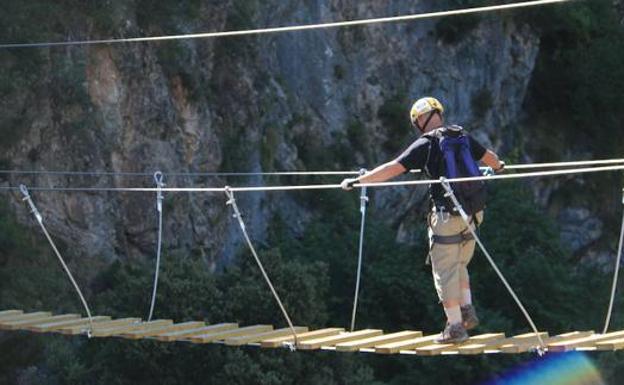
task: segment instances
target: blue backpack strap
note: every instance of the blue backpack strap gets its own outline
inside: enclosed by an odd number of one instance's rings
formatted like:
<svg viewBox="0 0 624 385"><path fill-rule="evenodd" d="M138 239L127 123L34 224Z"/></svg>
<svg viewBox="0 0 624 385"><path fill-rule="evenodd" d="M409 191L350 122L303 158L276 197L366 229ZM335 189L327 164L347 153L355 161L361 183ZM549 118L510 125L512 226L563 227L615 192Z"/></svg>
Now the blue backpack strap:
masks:
<svg viewBox="0 0 624 385"><path fill-rule="evenodd" d="M459 172L457 169L457 157L459 156L467 171L470 176L480 176L479 169L471 154L470 147L469 137L463 133L461 128L453 130L457 136L452 136L444 135L445 132L452 131L448 129L440 131L440 148L443 154L446 166L446 178L455 178L459 177Z"/></svg>
<svg viewBox="0 0 624 385"><path fill-rule="evenodd" d="M464 165L465 165L470 176L479 176L481 175L478 167L475 161L472 156L470 149L469 137L465 135L460 136L461 143L461 154Z"/></svg>

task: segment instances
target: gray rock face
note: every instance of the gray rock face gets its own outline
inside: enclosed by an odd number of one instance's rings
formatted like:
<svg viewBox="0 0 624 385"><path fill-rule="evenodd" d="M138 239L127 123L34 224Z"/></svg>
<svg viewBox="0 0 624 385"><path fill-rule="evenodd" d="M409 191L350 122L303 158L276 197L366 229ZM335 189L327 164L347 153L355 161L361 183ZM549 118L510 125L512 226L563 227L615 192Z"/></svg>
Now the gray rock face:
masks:
<svg viewBox="0 0 624 385"><path fill-rule="evenodd" d="M560 233L563 244L570 248L571 252L576 252L590 245L601 237L603 229L603 224L601 220L591 215L590 211L584 208L566 208L561 211L558 217L561 227Z"/></svg>
<svg viewBox="0 0 624 385"><path fill-rule="evenodd" d="M486 143L498 148L507 128L518 116L539 47L536 32L507 18L485 18L452 43L443 42L436 27L438 20L216 40L194 40L166 43L79 47L48 51L43 64L44 79L32 85L29 91L15 93L19 99L3 98L2 105L12 117L20 110L22 119L12 121L19 135L6 148L1 160L16 169L44 169L164 172L167 186L265 185L274 181L261 178L242 179L173 177L169 171L259 171L327 168L346 169L370 168L393 157L418 135L405 129L411 101L423 95L436 95L447 107L449 120L462 125ZM72 252L85 258L146 258L155 252L156 228L155 194L131 193L39 193L34 196L53 234L70 245ZM241 245L241 237L221 194L169 193L165 200L165 248L203 255L212 266L227 262ZM434 0L352 3L335 0L317 0L300 7L289 1L250 2L252 26L283 25L423 12L438 9ZM288 194L256 193L238 195L238 200L254 240L264 241L271 218L276 213L292 220L294 231L301 232L314 213ZM388 223L400 228L399 239L409 241L412 227L423 224L414 212L422 209L424 190L407 188L378 190L372 203L387 212ZM23 182L41 186L153 186L152 177L66 177L38 176L6 180L4 184ZM183 32L234 29L233 17L241 15L240 5L228 3L203 7L196 22L177 22ZM583 231L570 229L570 242L578 242L577 234L599 231L599 224L576 216ZM130 8L123 32L140 34L151 29L139 25ZM11 200L22 222L31 223L19 200ZM50 80L59 68L72 74L70 80Z"/></svg>

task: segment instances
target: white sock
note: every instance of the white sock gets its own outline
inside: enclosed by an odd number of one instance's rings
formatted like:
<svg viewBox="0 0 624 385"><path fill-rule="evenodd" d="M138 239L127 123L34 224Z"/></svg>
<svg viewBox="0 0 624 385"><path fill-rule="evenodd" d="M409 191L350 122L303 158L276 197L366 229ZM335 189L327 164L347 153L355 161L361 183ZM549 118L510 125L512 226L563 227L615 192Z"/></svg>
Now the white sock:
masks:
<svg viewBox="0 0 624 385"><path fill-rule="evenodd" d="M444 310L448 320L449 324L455 324L460 323L462 322L461 311L459 306L454 306L450 307L445 307Z"/></svg>
<svg viewBox="0 0 624 385"><path fill-rule="evenodd" d="M471 291L470 289L462 289L462 306L470 305L472 304L472 300Z"/></svg>

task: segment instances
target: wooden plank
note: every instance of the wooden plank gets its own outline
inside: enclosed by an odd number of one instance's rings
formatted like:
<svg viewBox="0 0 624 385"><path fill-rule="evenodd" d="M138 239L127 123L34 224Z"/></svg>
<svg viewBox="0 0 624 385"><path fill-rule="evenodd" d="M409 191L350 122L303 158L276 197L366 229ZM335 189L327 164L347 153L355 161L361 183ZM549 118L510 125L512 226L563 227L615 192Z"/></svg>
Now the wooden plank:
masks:
<svg viewBox="0 0 624 385"><path fill-rule="evenodd" d="M298 343L297 348L303 350L314 350L319 349L323 346L331 346L336 344L379 335L383 334L382 330L374 329L365 329L354 332L349 332L341 333L337 335L319 338L306 341L302 341Z"/></svg>
<svg viewBox="0 0 624 385"><path fill-rule="evenodd" d="M500 347L499 350L502 353L521 353L531 351L535 349L539 345L539 341L536 339L529 339L520 342L505 344ZM592 331L586 331L582 332L574 331L576 332L565 333L560 335L544 338L543 340L546 345L550 343L558 342L581 338L588 337L595 333Z"/></svg>
<svg viewBox="0 0 624 385"><path fill-rule="evenodd" d="M190 338L190 341L194 343L208 343L223 340L232 337L247 335L251 335L269 331L274 329L272 325L254 325L251 326L235 329L219 332L198 335Z"/></svg>
<svg viewBox="0 0 624 385"><path fill-rule="evenodd" d="M16 330L25 328L29 326L46 322L64 321L74 319L80 318L80 314L66 314L64 315L60 315L49 317L39 318L35 318L24 320L19 320L7 322L1 325L0 329L9 330Z"/></svg>
<svg viewBox="0 0 624 385"><path fill-rule="evenodd" d="M415 349L416 355L422 355L429 356L441 354L446 352L450 352L457 353L459 347L467 345L478 344L482 344L489 341L494 340L499 340L504 337L504 333L489 333L471 337L466 341L460 344L441 344L437 343L419 347Z"/></svg>
<svg viewBox="0 0 624 385"><path fill-rule="evenodd" d="M183 323L160 326L139 330L131 331L120 335L121 337L129 339L138 339L142 338L155 336L176 331L182 331L186 330L195 329L205 326L204 322L192 321Z"/></svg>
<svg viewBox="0 0 624 385"><path fill-rule="evenodd" d="M507 338L503 335L501 339L493 339L483 343L463 344L457 349L457 353L470 355L490 353L499 353L502 346L510 345L517 346L521 344L528 345L527 348L539 346L539 340L535 333L526 333ZM539 332L539 336L543 339L548 338L548 333L544 332ZM454 351L449 351L445 353L450 353Z"/></svg>
<svg viewBox="0 0 624 385"><path fill-rule="evenodd" d="M2 319L8 317L24 314L22 310L3 310L5 311L0 311L0 319Z"/></svg>
<svg viewBox="0 0 624 385"><path fill-rule="evenodd" d="M496 350L497 353L516 353L527 352L533 350L541 344L535 333L524 333L526 334L517 335L510 338L498 347ZM548 342L549 334L546 332L539 332L540 337L545 344L547 340Z"/></svg>
<svg viewBox="0 0 624 385"><path fill-rule="evenodd" d="M78 318L80 319L75 319L63 321L50 322L42 323L31 325L24 329L34 332L40 333L53 331L67 327L72 326L89 325L89 318ZM106 321L110 321L111 317L107 316L93 316L92 319L94 323Z"/></svg>
<svg viewBox="0 0 624 385"><path fill-rule="evenodd" d="M422 337L422 331L411 331L404 331L393 333L372 337L365 338L347 342L336 344L336 350L343 352L354 352L364 348L369 348L381 345L395 342L399 342L411 339Z"/></svg>
<svg viewBox="0 0 624 385"><path fill-rule="evenodd" d="M618 331L605 334L596 334L589 336L580 338L570 339L565 341L553 342L547 345L549 352L564 352L574 350L577 348L592 347L598 342L600 342L612 339L624 338L624 331Z"/></svg>
<svg viewBox="0 0 624 385"><path fill-rule="evenodd" d="M597 350L619 350L623 348L624 348L624 338L620 338L616 339L613 339L605 341L598 342L595 344Z"/></svg>
<svg viewBox="0 0 624 385"><path fill-rule="evenodd" d="M156 320L148 322L139 322L107 328L95 328L91 333L93 337L116 337L127 332L135 330L142 330L160 327L172 324L174 322L171 320Z"/></svg>
<svg viewBox="0 0 624 385"><path fill-rule="evenodd" d="M170 332L154 336L155 339L162 341L169 341L182 340L198 335L209 333L234 329L238 328L238 323L221 323L219 324L210 325L193 329Z"/></svg>
<svg viewBox="0 0 624 385"><path fill-rule="evenodd" d="M487 350L491 351L497 349L501 346L507 343L514 342L513 338L506 338L504 334L501 334L500 338L495 338L485 342L481 343L474 343L464 344L460 346L456 351L460 354L473 355L478 354L482 354ZM532 335L535 337L535 334Z"/></svg>
<svg viewBox="0 0 624 385"><path fill-rule="evenodd" d="M240 336L236 337L232 337L225 339L225 344L231 346L239 346L250 343L256 343L268 338L274 338L288 336L292 336L292 330L289 328L284 328L256 334ZM309 328L296 326L294 327L296 334L307 332Z"/></svg>
<svg viewBox="0 0 624 385"><path fill-rule="evenodd" d="M303 333L297 334L298 341L305 341L313 339L336 335L342 332L344 332L344 328L326 328ZM286 343L294 343L294 338L290 335L286 336L275 338L266 339L261 341L261 347L266 348L275 348L283 346Z"/></svg>
<svg viewBox="0 0 624 385"><path fill-rule="evenodd" d="M37 318L41 319L47 317L49 317L53 314L50 312L34 312L30 313L24 313L20 314L8 315L7 316L0 319L0 325L1 325L7 322L11 322L19 320L35 319Z"/></svg>
<svg viewBox="0 0 624 385"><path fill-rule="evenodd" d="M125 318L109 321L99 322L93 325L94 330L100 329L104 329L119 326L136 323L142 320L139 318ZM89 330L90 326L88 323L84 325L77 325L60 328L59 332L63 334L73 335L82 334Z"/></svg>
<svg viewBox="0 0 624 385"><path fill-rule="evenodd" d="M404 341L396 342L380 345L375 347L375 353L380 354L396 354L401 352L401 351L413 349L422 346L430 345L435 339L439 337L439 333L418 338L410 339Z"/></svg>

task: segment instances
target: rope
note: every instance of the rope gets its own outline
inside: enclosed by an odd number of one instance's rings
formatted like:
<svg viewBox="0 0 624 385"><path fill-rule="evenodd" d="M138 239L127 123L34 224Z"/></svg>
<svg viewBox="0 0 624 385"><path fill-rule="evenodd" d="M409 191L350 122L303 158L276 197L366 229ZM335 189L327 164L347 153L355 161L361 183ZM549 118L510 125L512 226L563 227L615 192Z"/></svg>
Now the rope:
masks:
<svg viewBox="0 0 624 385"><path fill-rule="evenodd" d="M350 331L353 332L355 328L355 323L361 277L361 273L363 256L363 245L365 224L366 212L366 208L368 200L367 192L367 188L363 187L361 190L360 199L360 208L361 218L358 255L358 262L356 278L356 284L355 289L354 300L352 312L351 323ZM360 170L360 175L365 174L367 170L364 169Z"/></svg>
<svg viewBox="0 0 624 385"><path fill-rule="evenodd" d="M507 165L505 167L506 170L520 169L541 168L565 167L586 166L599 165L620 164L624 163L624 159L602 159L600 160L578 161L556 162L538 163Z"/></svg>
<svg viewBox="0 0 624 385"><path fill-rule="evenodd" d="M87 334L90 338L93 327L93 322L91 313L87 303L80 289L60 253L43 223L43 218L33 201L26 186L22 184L20 186L20 190L24 197L23 200L29 204L32 213L35 217L47 239L74 287L86 311L89 321L90 328L87 330Z"/></svg>
<svg viewBox="0 0 624 385"><path fill-rule="evenodd" d="M501 174L488 176L474 177L468 177L448 179L448 183L457 183L475 181L490 181L508 179L518 179L551 176L567 175L624 170L624 165L618 165L614 166L590 167L584 168L530 172L511 174ZM272 186L234 187L228 187L231 192L255 192L315 190L320 190L337 189L341 188L341 184L317 184L315 185L294 185ZM157 192L158 188L140 187L31 187L30 191L51 191L74 192ZM383 187L406 186L413 186L433 184L437 184L441 181L433 179L434 180L415 180L391 182L362 183L354 184L354 187ZM167 187L160 190L164 192L225 192L225 188L215 187ZM20 188L11 186L0 186L0 191L14 191Z"/></svg>
<svg viewBox="0 0 624 385"><path fill-rule="evenodd" d="M397 22L402 22L421 19L489 12L566 2L571 0L537 0L515 3L444 11L378 18L374 18L337 22L335 22L256 29L203 33L174 35L147 37L91 40L56 42L18 43L0 44L0 48L17 48L52 47L82 45L126 43L164 41L187 39L211 38L278 33L353 26Z"/></svg>
<svg viewBox="0 0 624 385"><path fill-rule="evenodd" d="M450 197L453 203L460 214L467 227L494 270L522 312L533 330L540 345L540 347L537 351L539 355L543 355L546 346L538 330L529 314L516 294L506 279L481 241L476 232L471 225L468 216L461 205L454 193L449 180L441 176L440 183L447 192L445 196Z"/></svg>
<svg viewBox="0 0 624 385"><path fill-rule="evenodd" d="M296 330L283 304L270 279L264 268L262 263L253 245L247 232L246 227L241 215L232 190L227 186L224 189L225 193L228 198L227 205L231 206L234 213L234 216L238 221L245 240L262 274L274 297L290 329L291 329L294 341L294 345L289 345L290 349L294 350L298 342Z"/></svg>
<svg viewBox="0 0 624 385"><path fill-rule="evenodd" d="M166 172L168 177L180 176L187 177L199 177L210 176L214 177L225 176L247 177L252 176L328 176L335 175L339 176L358 175L358 171L339 170L337 171L295 171L253 172ZM118 172L108 171L66 171L54 170L50 171L46 170L6 170L0 170L0 175L46 175L69 176L92 176L96 177L105 176L124 177L144 176L146 177L154 175L150 172L128 172L122 171ZM624 164L624 159L604 159L602 160L576 161L560 162L518 164L505 166L505 170L544 168L604 165L617 164ZM423 171L419 169L413 169L408 171L413 174L417 174ZM480 167L481 171L487 169L487 167Z"/></svg>
<svg viewBox="0 0 624 385"><path fill-rule="evenodd" d="M621 229L619 241L616 261L610 299L607 314L603 331L603 334L606 334L610 323L616 290L621 260L622 254L622 249L624 245L624 214L623 212ZM624 206L624 188L622 191L622 203Z"/></svg>
<svg viewBox="0 0 624 385"><path fill-rule="evenodd" d="M162 236L162 209L163 195L161 190L165 185L163 182L163 175L161 171L154 172L154 180L157 187L157 197L158 225L158 239L157 250L156 263L153 287L152 295L149 313L147 320L147 322L150 322L152 318L156 300L159 270L161 256Z"/></svg>
<svg viewBox="0 0 624 385"><path fill-rule="evenodd" d="M357 175L359 171L278 171L274 172L167 172L168 176L200 177L207 176L239 176L243 177L254 176L304 176L309 175L313 176L334 175ZM154 173L140 172L122 172L100 171L57 171L35 170L0 170L0 174L19 175L49 175L72 176L138 176L152 176ZM415 172L420 172L420 170L412 170Z"/></svg>

